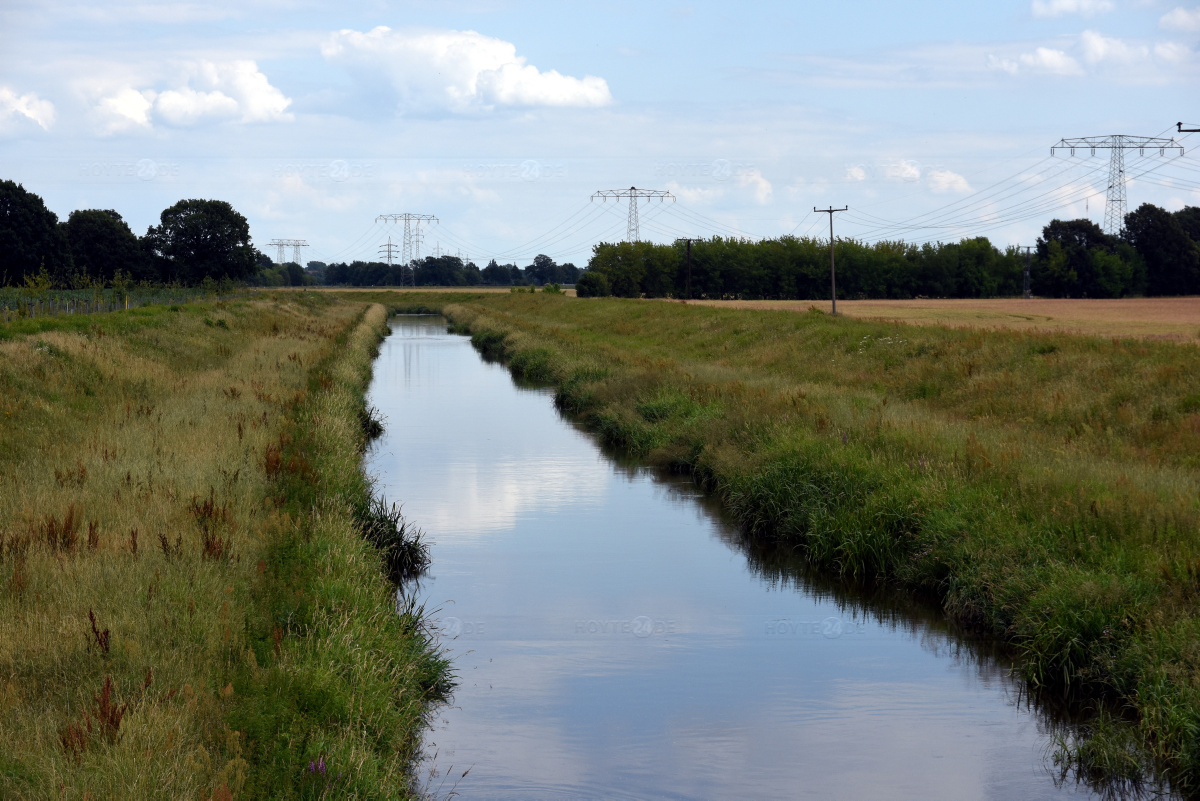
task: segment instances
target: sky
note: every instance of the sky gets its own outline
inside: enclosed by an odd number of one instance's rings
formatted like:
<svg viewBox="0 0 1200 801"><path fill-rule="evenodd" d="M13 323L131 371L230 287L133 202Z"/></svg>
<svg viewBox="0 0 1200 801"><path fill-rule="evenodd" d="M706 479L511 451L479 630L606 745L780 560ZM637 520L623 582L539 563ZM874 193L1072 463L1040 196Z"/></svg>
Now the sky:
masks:
<svg viewBox="0 0 1200 801"><path fill-rule="evenodd" d="M869 2L656 3L616 1L539 3L492 0L336 3L295 0L212 0L208 2L4 0L0 8L0 178L21 182L63 219L74 209L115 208L139 235L171 204L188 197L226 200L248 218L255 245L274 257L273 239L305 240L304 260L376 259L389 236L399 243L403 228L378 216L413 212L437 217L421 227L421 255L456 253L483 265L490 259L527 265L539 252L584 266L595 243L628 237L629 201L592 199L597 191L634 187L671 193L638 203L639 238L668 243L677 237L829 235L829 216L812 208L850 207L833 218L836 236L923 242L986 235L998 246L1032 244L1049 219L1087 217L1103 224L1109 151L1050 149L1064 137L1138 136L1172 138L1184 149L1124 151L1129 211L1147 201L1173 210L1200 203L1200 134L1176 134L1177 120L1200 127L1200 5L1188 0L1001 0L993 3Z"/></svg>

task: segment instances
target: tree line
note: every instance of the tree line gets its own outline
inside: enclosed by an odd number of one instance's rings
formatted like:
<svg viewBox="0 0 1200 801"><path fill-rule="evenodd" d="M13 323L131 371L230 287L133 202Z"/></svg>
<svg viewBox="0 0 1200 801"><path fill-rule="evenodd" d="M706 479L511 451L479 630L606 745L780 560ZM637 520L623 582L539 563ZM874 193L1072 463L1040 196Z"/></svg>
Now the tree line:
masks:
<svg viewBox="0 0 1200 801"><path fill-rule="evenodd" d="M787 236L757 241L717 237L692 242L690 260L684 242L666 245L643 242L600 243L595 246L586 272L577 280L577 293L582 296L730 298L755 299L819 299L830 295L829 240ZM1200 207L1188 207L1173 214L1149 203L1128 214L1120 236L1110 236L1089 220L1052 221L1045 227L1029 260L1032 292L1042 297L1111 298L1131 296L1200 294ZM869 244L841 238L834 244L838 298L978 298L1022 295L1026 255L1014 246L999 251L985 236L956 242L917 245L895 240Z"/></svg>
<svg viewBox="0 0 1200 801"><path fill-rule="evenodd" d="M226 202L217 200L182 200L161 212L159 226L150 226L144 236L136 236L118 212L110 209L74 210L64 222L46 207L42 199L19 184L0 180L0 283L17 286L36 279L60 287L102 286L117 283L200 285L206 281L245 282L254 280L265 257L252 246L247 219Z"/></svg>
<svg viewBox="0 0 1200 801"><path fill-rule="evenodd" d="M419 286L521 286L555 284L574 284L581 271L572 263L558 264L549 256L540 253L529 266L522 268L514 264L498 264L494 258L481 270L474 262L466 261L456 256L429 256L406 265L389 265L385 263L357 261L346 263L325 264L320 262L309 262L308 266L321 283L332 286L394 286L412 284Z"/></svg>
<svg viewBox="0 0 1200 801"><path fill-rule="evenodd" d="M455 256L430 256L403 266L367 261L276 265L252 245L247 219L225 201L185 199L162 211L159 222L139 238L115 210L90 209L73 211L62 223L38 196L11 181L0 181L0 285L19 285L34 280L64 288L134 283L196 285L211 281L269 286L319 284L338 286L513 286L575 284L581 296L807 299L826 298L829 293L829 241L789 236L758 241L717 237L692 242L690 260L684 244L597 243L585 271L540 254L525 268L492 260L483 268ZM1200 294L1200 208L1190 206L1173 213L1148 203L1127 215L1120 236L1110 236L1089 220L1053 220L1045 227L1030 260L1032 293L1049 297L1110 297ZM917 245L894 240L868 244L850 239L835 241L839 298L991 297L1021 295L1026 256L1015 246L1000 251L984 236L958 242Z"/></svg>

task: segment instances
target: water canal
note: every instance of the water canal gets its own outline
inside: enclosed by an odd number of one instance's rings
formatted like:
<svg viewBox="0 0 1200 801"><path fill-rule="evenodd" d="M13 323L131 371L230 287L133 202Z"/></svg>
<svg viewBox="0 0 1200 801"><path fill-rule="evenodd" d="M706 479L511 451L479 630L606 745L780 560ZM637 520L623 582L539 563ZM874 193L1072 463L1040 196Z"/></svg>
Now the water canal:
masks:
<svg viewBox="0 0 1200 801"><path fill-rule="evenodd" d="M793 557L750 548L690 482L619 462L556 413L549 391L516 387L503 366L487 363L438 317L398 317L377 361L369 400L386 416L386 432L368 458L380 487L433 540L431 571L418 588L453 657L460 682L452 704L439 710L425 741L428 788L433 795L478 799L980 798L1025 799L1087 795L1075 782L1058 783L1047 758L1054 723L1027 703L1003 660L958 635L937 615L914 604L856 594L808 577Z"/></svg>

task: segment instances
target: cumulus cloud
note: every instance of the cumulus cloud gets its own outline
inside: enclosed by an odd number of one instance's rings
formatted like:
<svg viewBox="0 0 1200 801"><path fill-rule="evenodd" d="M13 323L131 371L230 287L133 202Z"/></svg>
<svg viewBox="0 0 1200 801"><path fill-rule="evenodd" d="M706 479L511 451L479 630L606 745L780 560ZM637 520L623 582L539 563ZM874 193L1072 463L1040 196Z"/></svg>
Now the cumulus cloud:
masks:
<svg viewBox="0 0 1200 801"><path fill-rule="evenodd" d="M0 86L0 128L6 127L14 121L25 119L34 122L44 130L48 130L54 122L55 114L55 107L50 101L39 98L36 93L28 93L20 95L8 87Z"/></svg>
<svg viewBox="0 0 1200 801"><path fill-rule="evenodd" d="M931 170L927 175L929 187L936 193L967 193L973 191L965 177L949 170Z"/></svg>
<svg viewBox="0 0 1200 801"><path fill-rule="evenodd" d="M1022 69L1035 72L1066 76L1075 76L1083 74L1083 70L1077 61L1065 52L1061 50L1043 47L1038 47L1034 51L1020 54L1015 59L990 56L988 62L990 68L1016 75Z"/></svg>
<svg viewBox="0 0 1200 801"><path fill-rule="evenodd" d="M126 86L102 97L96 107L108 132L152 127L156 121L179 128L212 122L236 121L244 123L289 120L291 116L286 110L292 101L272 85L253 60L236 60L222 63L199 61L186 66L174 86L161 90Z"/></svg>
<svg viewBox="0 0 1200 801"><path fill-rule="evenodd" d="M667 190L688 204L697 205L708 204L721 197L724 193L724 189L720 187L698 187L681 185L675 181L669 181L666 186Z"/></svg>
<svg viewBox="0 0 1200 801"><path fill-rule="evenodd" d="M372 78L382 77L394 87L405 110L466 112L500 106L523 107L597 107L613 102L606 80L591 75L580 78L563 75L555 70L541 71L517 54L514 44L472 31L436 30L394 30L382 25L366 33L344 29L332 35L321 48L326 58Z"/></svg>
<svg viewBox="0 0 1200 801"><path fill-rule="evenodd" d="M1032 15L1037 18L1054 18L1073 14L1077 14L1087 17L1109 12L1114 8L1114 4L1109 0L1033 0L1032 7Z"/></svg>
<svg viewBox="0 0 1200 801"><path fill-rule="evenodd" d="M862 166L852 166L847 169L845 177L846 181L858 182L862 182L866 180L867 176L867 170Z"/></svg>
<svg viewBox="0 0 1200 801"><path fill-rule="evenodd" d="M757 168L739 170L737 177L737 182L740 187L752 189L757 202L764 205L770 202L773 194L773 188L771 184L761 173Z"/></svg>
<svg viewBox="0 0 1200 801"><path fill-rule="evenodd" d="M1149 49L1144 46L1133 46L1115 38L1106 37L1094 31L1088 30L1081 33L1080 40L1084 59L1091 64L1096 64L1102 62L1130 63L1146 59L1149 55Z"/></svg>
<svg viewBox="0 0 1200 801"><path fill-rule="evenodd" d="M1188 9L1177 7L1160 18L1160 26L1164 28L1193 32L1200 31L1200 7Z"/></svg>
<svg viewBox="0 0 1200 801"><path fill-rule="evenodd" d="M919 180L921 176L921 170L920 166L917 162L910 160L902 160L885 165L884 170L884 175L886 179L890 181L909 182L914 182Z"/></svg>

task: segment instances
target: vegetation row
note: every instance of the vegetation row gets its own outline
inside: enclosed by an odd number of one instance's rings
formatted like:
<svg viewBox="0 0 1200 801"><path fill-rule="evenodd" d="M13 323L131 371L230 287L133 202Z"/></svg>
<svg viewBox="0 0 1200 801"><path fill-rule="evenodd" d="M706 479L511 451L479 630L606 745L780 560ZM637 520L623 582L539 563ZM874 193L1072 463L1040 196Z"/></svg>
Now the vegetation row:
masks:
<svg viewBox="0 0 1200 801"><path fill-rule="evenodd" d="M61 224L40 198L10 181L0 181L0 284L28 288L82 289L205 285L208 289L240 283L261 286L523 286L578 283L580 296L813 299L829 296L829 242L803 236L754 241L716 237L692 242L690 256L685 244L601 243L595 246L586 271L539 254L527 268L492 261L483 268L458 256L437 255L399 265L370 261L275 264L252 244L247 220L227 203L215 200L183 200L162 212L159 223L138 238L114 210L76 210ZM985 237L921 245L889 240L868 244L852 240L835 241L839 298L993 297L1022 295L1025 269L1029 265L1032 293L1050 297L1114 297L1200 294L1200 207L1187 207L1173 214L1147 203L1126 216L1121 236L1109 236L1089 220L1053 221L1046 226L1029 261L1017 247L999 250Z"/></svg>
<svg viewBox="0 0 1200 801"><path fill-rule="evenodd" d="M830 297L830 241L791 237L758 241L716 238L692 241L690 258L685 244L603 243L596 245L586 273L578 281L579 296L660 297L723 299L810 299ZM1128 215L1120 237L1109 236L1089 220L1053 221L1045 227L1029 260L1032 293L1040 296L1110 298L1131 296L1200 294L1200 207L1188 207L1173 214L1147 203ZM983 236L954 243L916 245L896 240L867 244L853 240L836 240L835 247L838 298L978 298L1022 295L1027 256L1015 246L1000 251Z"/></svg>

